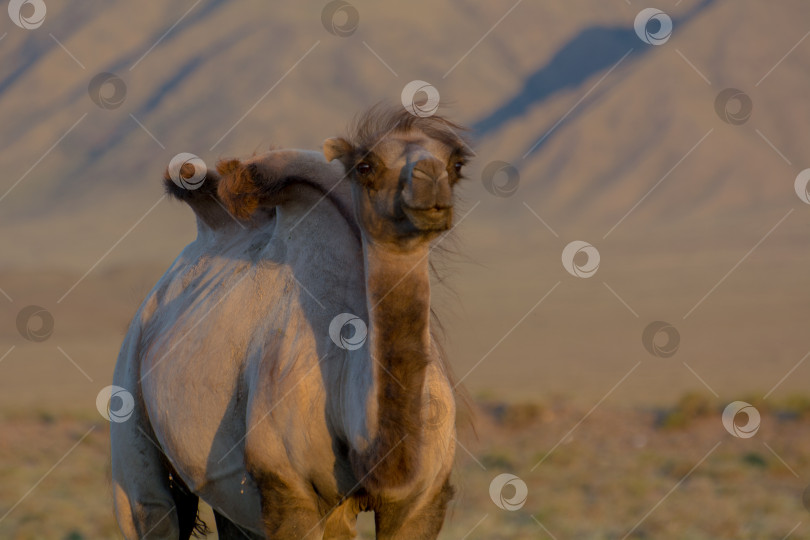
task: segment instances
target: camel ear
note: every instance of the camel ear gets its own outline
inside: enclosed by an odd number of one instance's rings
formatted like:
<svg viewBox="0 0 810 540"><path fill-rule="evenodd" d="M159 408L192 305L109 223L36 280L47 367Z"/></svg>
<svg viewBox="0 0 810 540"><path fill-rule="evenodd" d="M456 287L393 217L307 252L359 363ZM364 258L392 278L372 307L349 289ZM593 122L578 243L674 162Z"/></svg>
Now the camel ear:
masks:
<svg viewBox="0 0 810 540"><path fill-rule="evenodd" d="M260 172L255 164L245 165L237 159L221 160L217 163L217 170L221 176L217 189L218 196L230 213L239 219L246 220L250 218L259 205L260 200L259 193L262 180Z"/></svg>
<svg viewBox="0 0 810 540"><path fill-rule="evenodd" d="M342 159L343 157L348 155L351 150L351 146L349 142L342 138L329 138L324 141L323 146L323 153L327 161L330 162L336 159Z"/></svg>

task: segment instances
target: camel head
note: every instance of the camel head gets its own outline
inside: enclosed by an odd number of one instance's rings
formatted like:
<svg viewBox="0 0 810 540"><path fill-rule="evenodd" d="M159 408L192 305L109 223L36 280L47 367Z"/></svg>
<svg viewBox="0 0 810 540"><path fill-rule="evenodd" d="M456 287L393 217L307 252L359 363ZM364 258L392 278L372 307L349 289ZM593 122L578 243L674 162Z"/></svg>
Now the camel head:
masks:
<svg viewBox="0 0 810 540"><path fill-rule="evenodd" d="M325 141L323 151L327 160L340 159L352 181L352 193L357 220L366 237L378 243L397 244L427 241L451 227L453 218L454 188L462 177L462 168L471 153L456 131L464 129L439 116L417 117L403 109L393 110L377 106L362 115L347 138L333 138Z"/></svg>

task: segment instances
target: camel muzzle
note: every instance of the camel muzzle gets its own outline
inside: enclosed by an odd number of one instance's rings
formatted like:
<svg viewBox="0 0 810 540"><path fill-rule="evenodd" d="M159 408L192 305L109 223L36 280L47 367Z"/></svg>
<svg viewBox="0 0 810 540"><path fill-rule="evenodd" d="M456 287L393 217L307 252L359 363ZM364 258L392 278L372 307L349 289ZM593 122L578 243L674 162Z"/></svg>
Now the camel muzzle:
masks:
<svg viewBox="0 0 810 540"><path fill-rule="evenodd" d="M452 220L452 193L449 176L442 161L432 157L427 157L412 164L407 174L402 192L402 208L407 217L418 229L432 231L449 229Z"/></svg>

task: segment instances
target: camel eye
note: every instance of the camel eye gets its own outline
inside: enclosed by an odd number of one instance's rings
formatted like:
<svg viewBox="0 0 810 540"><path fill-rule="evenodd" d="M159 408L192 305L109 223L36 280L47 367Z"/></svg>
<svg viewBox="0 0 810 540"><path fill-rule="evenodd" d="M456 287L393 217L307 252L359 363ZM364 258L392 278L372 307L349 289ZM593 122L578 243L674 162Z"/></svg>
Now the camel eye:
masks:
<svg viewBox="0 0 810 540"><path fill-rule="evenodd" d="M356 165L356 169L359 175L364 176L369 175L372 171L372 167L369 163L365 162L361 162Z"/></svg>
<svg viewBox="0 0 810 540"><path fill-rule="evenodd" d="M463 167L463 162L459 161L454 164L454 170L457 172L455 173L460 173Z"/></svg>

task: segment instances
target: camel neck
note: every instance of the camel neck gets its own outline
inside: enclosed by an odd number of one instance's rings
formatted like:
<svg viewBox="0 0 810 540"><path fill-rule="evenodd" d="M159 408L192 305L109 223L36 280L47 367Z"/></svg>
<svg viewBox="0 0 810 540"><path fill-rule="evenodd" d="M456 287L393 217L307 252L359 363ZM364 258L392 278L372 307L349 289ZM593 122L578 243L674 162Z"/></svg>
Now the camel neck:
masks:
<svg viewBox="0 0 810 540"><path fill-rule="evenodd" d="M417 467L424 379L431 354L430 319L430 289L428 255L428 244L409 251L401 251L364 240L364 249L369 325L368 346L375 377L378 411L377 433L373 451L367 457L369 465L378 464L373 475L389 484L407 481L403 475ZM388 456L383 464L379 464L383 456Z"/></svg>
<svg viewBox="0 0 810 540"><path fill-rule="evenodd" d="M430 248L427 244L406 252L396 250L369 242L364 242L367 297L370 328L371 348L381 362L387 357L394 359L398 356L406 353L419 353L423 358L429 354L430 346L429 322L430 318L430 289L428 256Z"/></svg>

